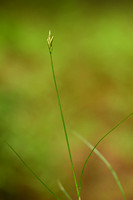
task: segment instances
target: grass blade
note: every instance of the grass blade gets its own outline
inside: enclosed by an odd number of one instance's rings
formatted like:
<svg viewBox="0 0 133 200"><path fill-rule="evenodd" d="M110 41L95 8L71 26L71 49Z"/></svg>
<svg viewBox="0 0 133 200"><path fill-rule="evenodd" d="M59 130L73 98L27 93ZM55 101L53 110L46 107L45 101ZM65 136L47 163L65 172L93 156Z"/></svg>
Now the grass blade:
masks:
<svg viewBox="0 0 133 200"><path fill-rule="evenodd" d="M60 200L58 196L43 182L41 178L39 178L39 177L27 164L22 158L14 149L9 143L5 141L4 143L12 150L23 164L32 174L47 190L58 200Z"/></svg>
<svg viewBox="0 0 133 200"><path fill-rule="evenodd" d="M123 196L124 200L126 200L126 198L125 193L118 177L115 171L112 167L111 165L103 155L102 155L95 147L94 152L105 164L108 168L112 174L121 192ZM78 134L79 133L74 132L74 135L77 137L85 144L92 150L94 147L91 143L88 142L85 138Z"/></svg>
<svg viewBox="0 0 133 200"><path fill-rule="evenodd" d="M119 126L130 117L133 115L133 113L132 113L127 116L122 120L115 126L109 131L99 140L90 153L85 162L83 166L80 178L79 189L79 194L81 191L81 187L83 175L85 167L90 157L95 149L103 139L107 136L114 130Z"/></svg>
<svg viewBox="0 0 133 200"><path fill-rule="evenodd" d="M58 181L58 185L60 189L64 194L67 198L68 200L72 200L72 199L68 193L65 189L60 181L58 179L57 183Z"/></svg>

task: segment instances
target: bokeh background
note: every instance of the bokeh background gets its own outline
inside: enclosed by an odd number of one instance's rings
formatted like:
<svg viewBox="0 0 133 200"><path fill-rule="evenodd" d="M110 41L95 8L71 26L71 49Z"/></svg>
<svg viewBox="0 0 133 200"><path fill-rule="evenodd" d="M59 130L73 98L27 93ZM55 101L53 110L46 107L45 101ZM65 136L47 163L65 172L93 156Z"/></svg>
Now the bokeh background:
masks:
<svg viewBox="0 0 133 200"><path fill-rule="evenodd" d="M53 51L53 57L56 76L65 119L68 132L77 179L79 179L82 167L85 160L90 151L80 140L73 135L73 131L76 131L94 145L100 138L123 118L133 111L133 7L130 1L94 1L81 0L53 1L34 0L30 1L22 0L1 0L0 3L0 200L54 200L54 198L28 171L3 141L7 140L28 164L61 199L67 199L58 187L57 180L60 180L73 199L77 199L64 133L59 110L52 74L51 70L49 53L46 41L48 34L48 30L51 29L54 36ZM131 117L99 145L98 149L108 160L116 171L119 177L125 191L128 200L133 200L133 120ZM123 199L118 187L109 171L103 163L93 154L87 164L83 178L82 191L82 200L119 200Z"/></svg>

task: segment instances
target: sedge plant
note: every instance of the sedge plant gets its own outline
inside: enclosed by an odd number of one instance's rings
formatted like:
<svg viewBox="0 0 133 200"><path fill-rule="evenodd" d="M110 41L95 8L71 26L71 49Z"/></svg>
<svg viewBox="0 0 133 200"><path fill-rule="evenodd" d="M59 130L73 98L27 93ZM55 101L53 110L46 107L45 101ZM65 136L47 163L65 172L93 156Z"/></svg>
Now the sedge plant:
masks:
<svg viewBox="0 0 133 200"><path fill-rule="evenodd" d="M51 35L51 31L49 31L48 39L47 39L49 51L50 54L51 64L53 76L55 86L58 99L58 102L60 110L62 120L65 134L68 150L71 163L74 179L77 192L77 193L79 200L81 199L80 195L81 189L82 180L85 168L86 165L89 159L93 152L102 140L107 136L115 129L119 126L131 116L133 115L133 113L130 114L122 120L109 131L100 139L92 149L92 150L85 161L81 172L80 181L79 186L78 186L75 173L74 167L72 159L70 147L69 143L68 136L65 123L63 114L62 110L61 103L60 99L57 85L54 71L52 55L53 45L52 47L53 40L53 36ZM125 194L121 185L118 183L119 181L116 177L116 174L115 177L117 180L117 184L120 186L121 191L124 198L124 200L126 200ZM114 170L113 173L114 175ZM107 162L106 163L107 165Z"/></svg>
<svg viewBox="0 0 133 200"><path fill-rule="evenodd" d="M55 87L58 100L59 107L62 121L64 130L67 147L72 169L73 175L74 180L77 193L78 200L81 200L81 188L82 180L84 172L85 167L89 159L93 152L95 152L99 157L107 166L110 170L116 181L120 189L123 196L124 200L126 200L125 194L123 189L117 176L115 172L111 166L108 162L96 149L96 148L103 139L107 136L115 129L119 126L130 117L133 115L133 113L130 114L122 120L107 133L98 141L94 147L88 143L80 137L81 140L85 143L92 149L90 153L84 163L81 174L79 185L77 182L72 156L69 142L68 135L65 122L62 108L58 90L55 74L54 69L52 54L53 50L53 37L51 33L51 31L49 31L49 33L47 41L50 57L53 77ZM15 154L23 164L32 174L49 192L53 195L55 199L60 200L60 199L47 185L35 172L23 159L17 151L6 141L5 142L13 153L15 153ZM59 187L69 200L73 200L72 199L63 186L59 181L58 183Z"/></svg>

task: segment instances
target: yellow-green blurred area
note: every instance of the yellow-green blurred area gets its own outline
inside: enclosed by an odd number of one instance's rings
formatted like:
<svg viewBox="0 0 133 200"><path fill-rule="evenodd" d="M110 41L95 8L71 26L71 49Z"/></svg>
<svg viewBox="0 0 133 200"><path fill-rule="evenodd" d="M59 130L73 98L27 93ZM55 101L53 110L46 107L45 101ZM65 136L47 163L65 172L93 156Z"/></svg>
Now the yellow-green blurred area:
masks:
<svg viewBox="0 0 133 200"><path fill-rule="evenodd" d="M71 196L73 200L77 199L76 192L61 119L51 68L48 48L46 40L50 28L54 36L53 49L53 59L56 77L70 143L78 183L83 164L90 151L80 140L73 135L73 131L76 131L94 145L101 137L126 116L133 111L133 7L130 1L89 1L85 0L59 1L43 1L39 0L29 1L6 1L0 1L0 200L54 200L55 198L35 179L3 141L7 140L22 157L27 163L62 200L67 199L59 188L57 182L59 179ZM131 117L113 132L100 144L98 148L112 165L116 171L126 194L127 200L133 200L133 119ZM104 164L93 153L84 172L81 194L82 200L123 200L122 196L111 174Z"/></svg>

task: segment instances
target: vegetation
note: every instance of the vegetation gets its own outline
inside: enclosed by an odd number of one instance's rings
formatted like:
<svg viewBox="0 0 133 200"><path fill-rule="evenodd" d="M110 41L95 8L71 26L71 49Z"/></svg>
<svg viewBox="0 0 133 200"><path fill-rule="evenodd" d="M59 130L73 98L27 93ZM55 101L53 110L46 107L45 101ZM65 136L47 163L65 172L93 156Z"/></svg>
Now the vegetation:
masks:
<svg viewBox="0 0 133 200"><path fill-rule="evenodd" d="M57 181L58 179L72 199L77 199L77 195L69 156L63 131L59 108L57 104L57 97L51 72L48 48L46 44L46 40L49 28L52 28L54 35L54 48L52 54L56 78L70 146L72 158L78 186L83 165L90 152L89 148L85 145L73 135L73 129L94 146L106 133L133 110L133 66L133 55L132 57L133 47L132 3L105 1L69 1L48 2L40 0L26 1L6 0L1 3L0 10L0 127L0 199L3 200L11 199L54 200L55 198L51 193L44 189L38 181L27 170L18 159L2 141L7 141L21 157L25 162L60 199L66 198L58 186ZM96 148L108 161L116 171L126 196L127 200L133 199L132 187L133 183L133 175L132 170L133 162L132 158L133 136L132 132L133 128L132 118L130 118L116 129L104 140ZM122 199L122 195L119 190L112 175L104 164L99 160L95 154L92 154L85 168L81 186L81 195L82 199L115 200Z"/></svg>
<svg viewBox="0 0 133 200"><path fill-rule="evenodd" d="M81 194L80 196L81 188L82 178L83 176L85 167L92 153L95 152L99 157L107 166L109 168L117 183L123 196L124 200L126 200L126 197L124 191L120 182L116 174L116 173L109 163L104 157L104 156L100 154L96 148L103 139L107 136L114 130L124 122L130 117L133 115L133 113L130 114L122 120L109 131L98 141L94 147L82 137L77 134L75 135L77 136L88 145L91 149L91 151L84 163L81 173L79 187L78 185L74 168L74 166L71 153L69 141L64 118L60 99L57 85L55 75L54 69L52 56L53 46L53 37L51 33L51 31L49 31L49 33L47 41L50 55L51 63L52 70L55 87L58 100L62 121L65 134L66 141L68 149L69 156L71 164L73 175L77 192L78 198L80 200L81 200ZM34 176L57 200L59 200L59 198L42 180L28 165L14 149L8 142L5 142L8 146L16 155L21 161L24 165ZM59 181L59 186L60 188L64 193L68 199L72 199L71 198L64 188L60 182Z"/></svg>

